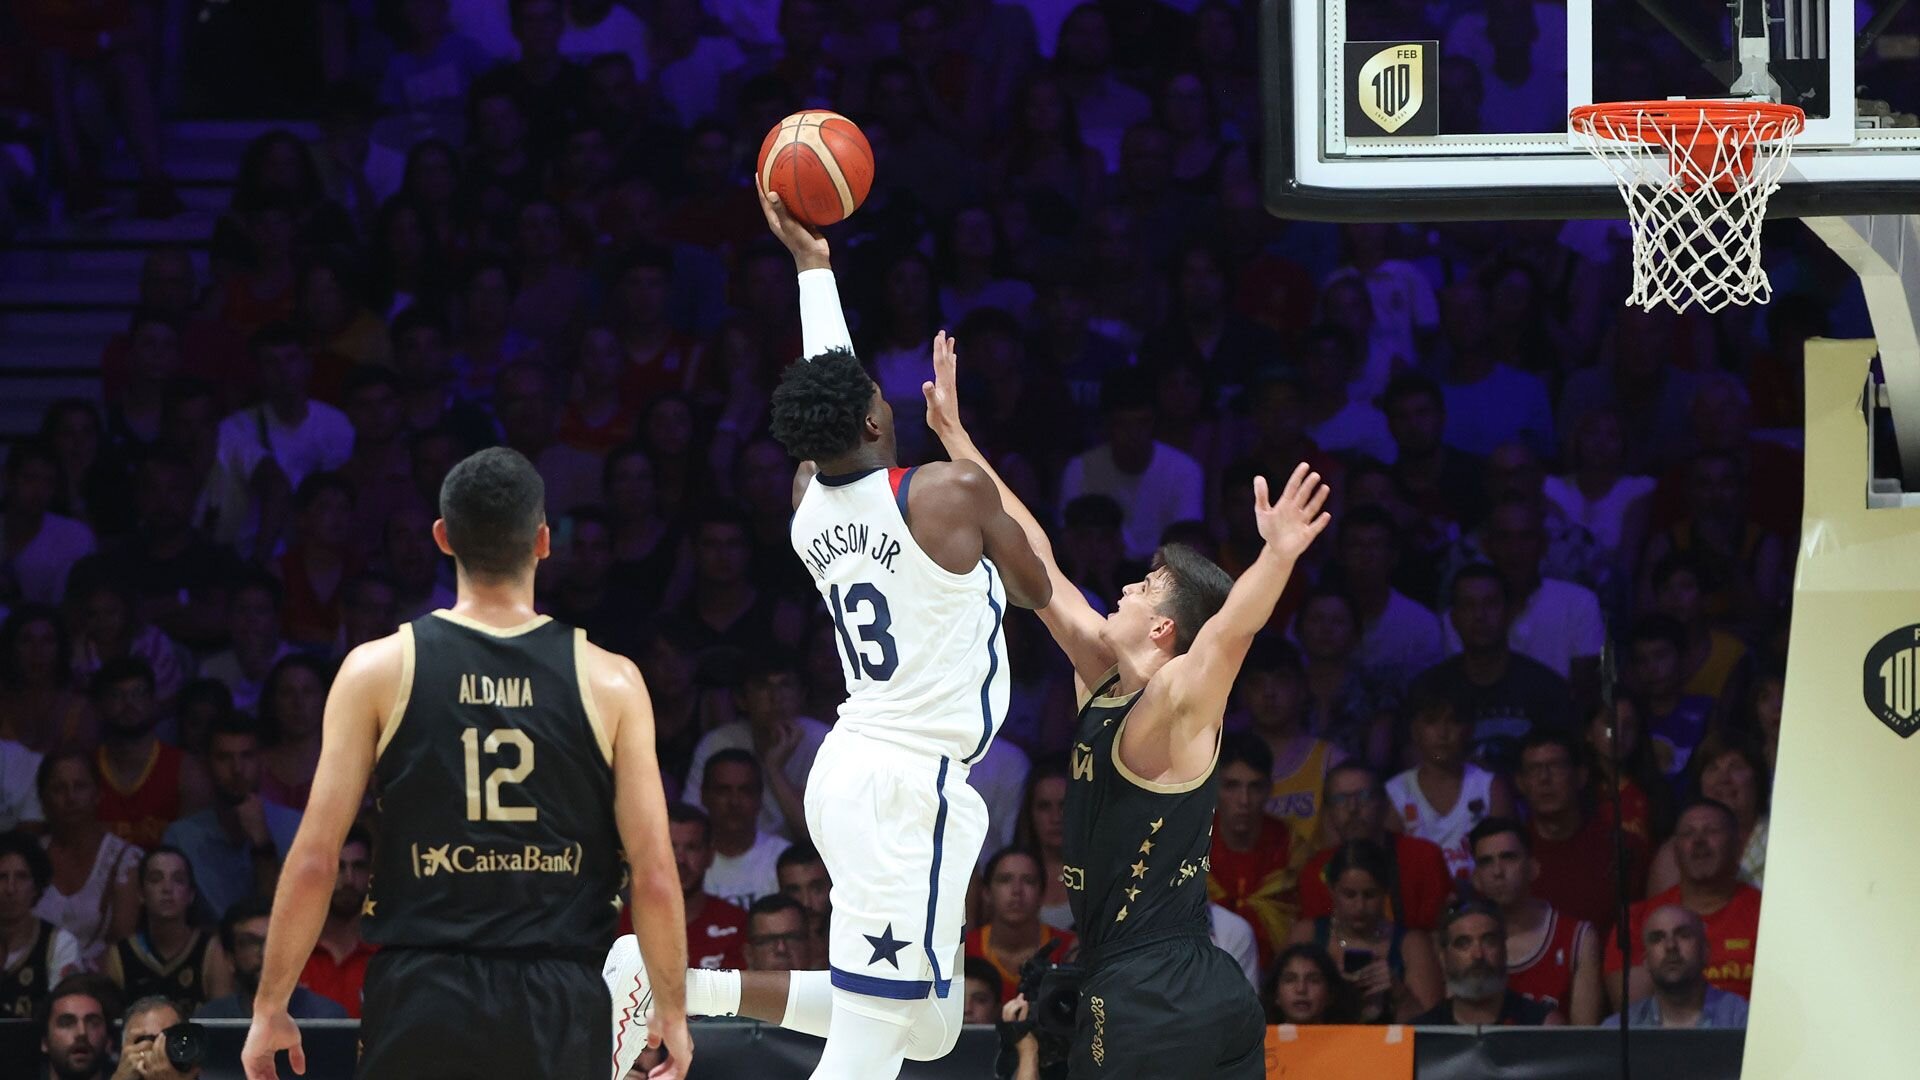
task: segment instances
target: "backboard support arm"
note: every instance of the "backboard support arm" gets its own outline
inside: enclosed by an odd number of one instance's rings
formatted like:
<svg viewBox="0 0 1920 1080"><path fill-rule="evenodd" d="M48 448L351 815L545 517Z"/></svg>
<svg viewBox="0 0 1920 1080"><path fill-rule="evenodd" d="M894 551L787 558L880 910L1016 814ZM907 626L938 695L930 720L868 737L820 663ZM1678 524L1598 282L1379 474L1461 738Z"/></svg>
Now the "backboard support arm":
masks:
<svg viewBox="0 0 1920 1080"><path fill-rule="evenodd" d="M1859 275L1870 314L1885 382L1888 407L1905 482L1909 488L1920 486L1920 215L1873 215L1844 217L1808 217L1803 222Z"/></svg>

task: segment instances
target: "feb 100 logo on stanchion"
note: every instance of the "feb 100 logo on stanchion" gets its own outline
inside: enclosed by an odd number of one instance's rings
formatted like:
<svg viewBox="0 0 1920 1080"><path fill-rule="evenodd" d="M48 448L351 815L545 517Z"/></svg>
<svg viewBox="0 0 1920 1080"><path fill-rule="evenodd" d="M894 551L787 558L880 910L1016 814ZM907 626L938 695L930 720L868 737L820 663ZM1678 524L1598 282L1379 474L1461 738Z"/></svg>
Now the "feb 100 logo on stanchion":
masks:
<svg viewBox="0 0 1920 1080"><path fill-rule="evenodd" d="M1885 725L1903 738L1911 737L1920 726L1920 624L1907 626L1883 636L1867 653L1863 666L1863 696L1868 709Z"/></svg>

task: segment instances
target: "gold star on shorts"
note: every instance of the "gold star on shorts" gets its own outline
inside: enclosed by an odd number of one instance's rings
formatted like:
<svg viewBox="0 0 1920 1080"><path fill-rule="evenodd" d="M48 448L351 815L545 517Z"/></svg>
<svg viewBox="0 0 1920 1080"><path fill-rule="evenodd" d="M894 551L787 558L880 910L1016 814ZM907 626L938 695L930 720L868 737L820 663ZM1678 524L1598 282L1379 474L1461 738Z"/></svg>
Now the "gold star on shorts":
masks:
<svg viewBox="0 0 1920 1080"><path fill-rule="evenodd" d="M1128 898L1129 902L1136 900L1140 890L1136 887L1130 887L1124 890Z"/></svg>
<svg viewBox="0 0 1920 1080"><path fill-rule="evenodd" d="M1123 906L1117 914L1116 919L1116 923L1124 921L1128 914L1128 908Z"/></svg>
<svg viewBox="0 0 1920 1080"><path fill-rule="evenodd" d="M1130 866L1134 879L1144 878L1147 867L1144 861L1138 861Z"/></svg>
<svg viewBox="0 0 1920 1080"><path fill-rule="evenodd" d="M1151 854L1153 845L1150 839L1144 840L1139 850L1140 853L1147 854Z"/></svg>
<svg viewBox="0 0 1920 1080"><path fill-rule="evenodd" d="M1164 824L1164 818L1162 818L1150 823L1151 832L1155 834L1161 829Z"/></svg>

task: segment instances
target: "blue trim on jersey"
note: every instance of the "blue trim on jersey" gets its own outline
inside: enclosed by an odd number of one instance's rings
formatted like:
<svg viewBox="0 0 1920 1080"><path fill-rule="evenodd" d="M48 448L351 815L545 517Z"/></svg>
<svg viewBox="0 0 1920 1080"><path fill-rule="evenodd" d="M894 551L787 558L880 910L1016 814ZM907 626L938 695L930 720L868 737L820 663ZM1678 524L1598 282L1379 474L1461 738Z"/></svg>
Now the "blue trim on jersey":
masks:
<svg viewBox="0 0 1920 1080"><path fill-rule="evenodd" d="M936 783L938 807L934 829L928 905L924 933L924 947L934 975L933 984L942 1000L949 994L951 979L942 979L940 961L933 948L933 940L938 901L945 826L948 812L948 804L944 789L951 761L948 757L942 756Z"/></svg>
<svg viewBox="0 0 1920 1080"><path fill-rule="evenodd" d="M835 988L869 996L894 1000L913 1001L925 999L933 985L929 980L904 981L844 971L836 966L830 970L830 983Z"/></svg>
<svg viewBox="0 0 1920 1080"><path fill-rule="evenodd" d="M877 467L851 473L830 475L823 473L816 473L813 479L828 487L837 487L849 485L872 474L882 470Z"/></svg>
<svg viewBox="0 0 1920 1080"><path fill-rule="evenodd" d="M907 468L902 474L895 495L898 508L903 523L908 524L909 493L911 481L918 466Z"/></svg>
<svg viewBox="0 0 1920 1080"><path fill-rule="evenodd" d="M992 611L994 618L987 647L989 658L989 668L981 686L980 697L983 722L983 734L974 751L962 760L970 765L978 761L987 751L995 730L990 694L991 686L996 675L999 664L996 645L1003 618L1003 611L1000 605L994 598L994 569L991 561L983 558L980 564L986 570L988 578L987 600Z"/></svg>

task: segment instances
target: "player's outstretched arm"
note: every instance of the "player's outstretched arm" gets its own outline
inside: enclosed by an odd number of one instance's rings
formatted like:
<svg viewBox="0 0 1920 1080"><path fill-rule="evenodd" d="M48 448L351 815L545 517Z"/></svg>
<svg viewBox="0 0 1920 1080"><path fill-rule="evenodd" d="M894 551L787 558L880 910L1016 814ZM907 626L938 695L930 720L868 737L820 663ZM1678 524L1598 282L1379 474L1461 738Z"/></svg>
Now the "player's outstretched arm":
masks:
<svg viewBox="0 0 1920 1080"><path fill-rule="evenodd" d="M277 1076L274 1055L286 1049L295 1073L305 1074L305 1062L298 1029L287 1013L288 1000L321 932L334 886L341 846L358 813L375 759L383 717L388 719L401 687L403 644L398 634L359 646L346 657L328 695L323 718L323 742L309 801L280 873L252 1023L241 1058L247 1080L273 1080Z"/></svg>
<svg viewBox="0 0 1920 1080"><path fill-rule="evenodd" d="M922 385L928 404L928 423L954 462L969 462L979 467L995 488L1005 518L1024 534L1028 546L1043 567L1051 586L1048 599L1035 609L1067 655L1082 683L1090 688L1113 667L1115 659L1099 638L1103 621L1076 586L1062 573L1044 528L998 474L961 424L958 405L957 352L955 340L943 331L936 335L933 348L934 379Z"/></svg>
<svg viewBox="0 0 1920 1080"><path fill-rule="evenodd" d="M593 704L600 710L612 741L616 820L630 868L634 928L651 985L655 1015L649 1029L649 1044L667 1043L672 1071L655 1071L653 1077L683 1077L694 1052L687 1027L685 996L686 945L684 907L669 836L665 797L656 753L653 714L645 684L636 666L628 659L587 644Z"/></svg>
<svg viewBox="0 0 1920 1080"><path fill-rule="evenodd" d="M1203 719L1216 725L1224 712L1229 693L1255 635L1266 626L1300 556L1331 522L1324 509L1329 490L1305 462L1297 465L1278 499L1270 503L1266 477L1255 477L1253 488L1256 523L1265 543L1254 562L1235 583L1221 609L1201 627L1187 653L1168 662L1159 676L1166 681L1170 704L1177 718Z"/></svg>

